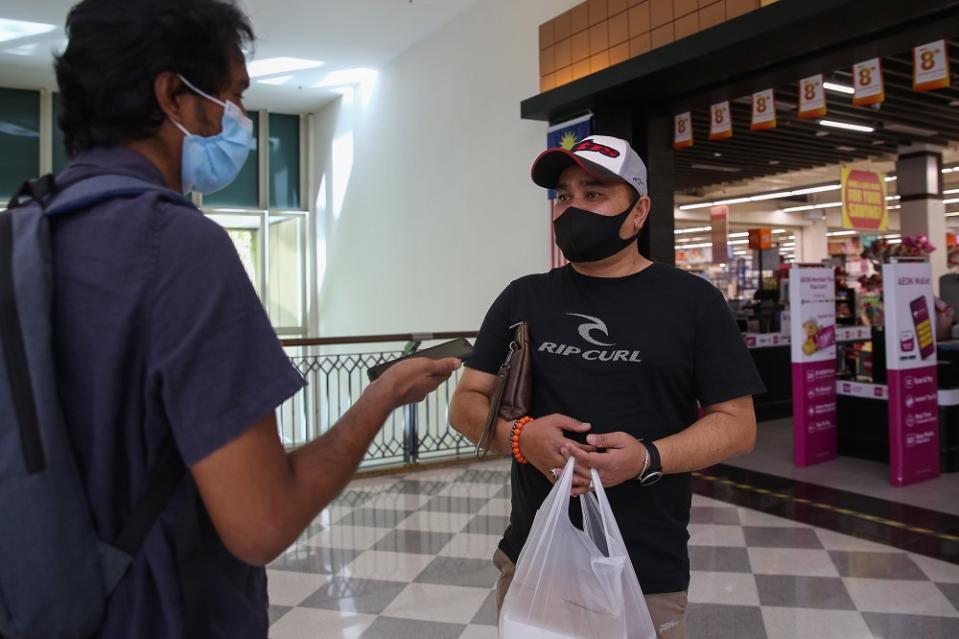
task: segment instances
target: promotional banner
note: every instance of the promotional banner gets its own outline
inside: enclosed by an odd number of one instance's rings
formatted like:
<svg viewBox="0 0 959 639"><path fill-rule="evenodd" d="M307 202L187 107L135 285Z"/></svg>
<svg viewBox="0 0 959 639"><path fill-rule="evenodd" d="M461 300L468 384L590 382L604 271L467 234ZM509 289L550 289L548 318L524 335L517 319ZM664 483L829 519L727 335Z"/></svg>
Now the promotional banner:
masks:
<svg viewBox="0 0 959 639"><path fill-rule="evenodd" d="M676 150L693 146L693 132L690 112L686 112L674 116L674 141L673 145Z"/></svg>
<svg viewBox="0 0 959 639"><path fill-rule="evenodd" d="M752 250L766 250L772 248L772 234L770 228L756 228L752 229L748 229L748 247Z"/></svg>
<svg viewBox="0 0 959 639"><path fill-rule="evenodd" d="M835 312L835 274L831 267L797 267L789 270L789 286L793 402L794 462L796 466L806 466L836 458L838 451L836 396L836 335Z"/></svg>
<svg viewBox="0 0 959 639"><path fill-rule="evenodd" d="M950 83L950 76L947 46L945 40L939 40L921 46L915 47L913 53L914 66L913 71L913 91L925 91L947 87Z"/></svg>
<svg viewBox="0 0 959 639"><path fill-rule="evenodd" d="M718 140L728 138L732 136L732 123L731 119L730 106L728 101L711 105L711 110L709 140Z"/></svg>
<svg viewBox="0 0 959 639"><path fill-rule="evenodd" d="M880 58L873 58L853 65L853 77L854 91L853 104L859 106L875 104L883 102L885 98L881 62Z"/></svg>
<svg viewBox="0 0 959 639"><path fill-rule="evenodd" d="M934 314L931 265L927 262L896 262L882 265L885 318L885 336L889 407L890 483L901 486L937 477L940 473L939 428L937 384L937 358L933 324Z"/></svg>
<svg viewBox="0 0 959 639"><path fill-rule="evenodd" d="M547 148L561 147L570 150L580 141L592 134L592 115L586 115L550 126L547 131ZM550 189L547 194L549 200L555 200L556 192Z"/></svg>
<svg viewBox="0 0 959 639"><path fill-rule="evenodd" d="M767 90L758 92L752 95L752 107L751 130L762 130L776 127L776 114L774 92L771 88Z"/></svg>
<svg viewBox="0 0 959 639"><path fill-rule="evenodd" d="M725 205L710 207L710 217L712 248L712 263L717 264L726 263L728 259L728 220L729 208Z"/></svg>
<svg viewBox="0 0 959 639"><path fill-rule="evenodd" d="M798 118L805 118L820 117L827 113L825 94L823 84L823 75L819 74L799 80L799 97Z"/></svg>
<svg viewBox="0 0 959 639"><path fill-rule="evenodd" d="M841 170L842 223L844 228L874 231L884 231L888 229L888 210L886 204L886 185L884 173L858 170L844 165Z"/></svg>

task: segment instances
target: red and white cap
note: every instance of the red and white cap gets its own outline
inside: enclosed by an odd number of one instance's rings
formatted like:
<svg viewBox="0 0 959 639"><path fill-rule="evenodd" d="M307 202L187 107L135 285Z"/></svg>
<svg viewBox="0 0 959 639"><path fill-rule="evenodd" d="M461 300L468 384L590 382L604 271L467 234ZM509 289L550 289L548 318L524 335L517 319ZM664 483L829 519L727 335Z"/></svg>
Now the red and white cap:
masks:
<svg viewBox="0 0 959 639"><path fill-rule="evenodd" d="M634 188L639 195L646 195L648 191L646 166L638 155L625 140L609 136L591 135L579 142L570 150L560 147L550 148L539 155L533 163L531 174L533 182L542 187L550 189L555 188L562 172L574 163L598 180L606 182L625 182Z"/></svg>

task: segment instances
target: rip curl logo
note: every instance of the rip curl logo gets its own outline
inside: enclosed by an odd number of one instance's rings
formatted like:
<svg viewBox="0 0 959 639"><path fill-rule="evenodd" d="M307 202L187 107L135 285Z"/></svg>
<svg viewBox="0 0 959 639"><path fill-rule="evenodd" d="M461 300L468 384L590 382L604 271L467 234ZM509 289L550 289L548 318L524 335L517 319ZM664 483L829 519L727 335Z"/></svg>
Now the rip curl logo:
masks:
<svg viewBox="0 0 959 639"><path fill-rule="evenodd" d="M545 341L538 346L538 352L559 356L578 358L588 361L633 363L638 364L643 362L640 350L617 350L609 349L616 344L600 341L600 336L610 337L608 327L601 319L591 316L575 313L565 313L570 316L587 320L578 326L578 334L587 343L600 348L584 350L578 346L564 344Z"/></svg>
<svg viewBox="0 0 959 639"><path fill-rule="evenodd" d="M597 152L610 158L616 158L620 156L620 152L617 150L611 147L597 143L589 139L585 139L572 148L572 152L585 151L590 151Z"/></svg>
<svg viewBox="0 0 959 639"><path fill-rule="evenodd" d="M578 334L587 342L596 346L607 347L615 345L614 343L608 343L600 342L592 336L592 331L600 331L609 339L609 331L606 325L601 319L586 315L575 313L567 313L567 315L588 320L588 323L582 324L578 327Z"/></svg>

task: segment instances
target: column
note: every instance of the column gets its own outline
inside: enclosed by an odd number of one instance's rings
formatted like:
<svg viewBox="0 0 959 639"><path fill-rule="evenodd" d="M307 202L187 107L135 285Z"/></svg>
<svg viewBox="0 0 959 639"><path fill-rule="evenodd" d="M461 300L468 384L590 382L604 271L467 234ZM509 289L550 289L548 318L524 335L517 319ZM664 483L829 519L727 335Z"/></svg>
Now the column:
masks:
<svg viewBox="0 0 959 639"><path fill-rule="evenodd" d="M801 227L797 234L798 246L801 250L801 254L797 252L797 261L808 264L820 263L829 256L828 252L827 221L822 219L811 220L808 226Z"/></svg>
<svg viewBox="0 0 959 639"><path fill-rule="evenodd" d="M651 260L671 265L675 264L674 176L672 139L673 123L671 112L662 111L644 111L627 106L613 105L601 105L596 108L594 129L597 134L614 136L628 140L647 166L647 180L652 209L639 239L639 251Z"/></svg>
<svg viewBox="0 0 959 639"><path fill-rule="evenodd" d="M942 148L937 146L922 144L900 148L896 164L897 181L896 188L899 195L901 227L902 236L926 235L936 249L930 256L934 293L939 294L939 278L947 272L947 259L945 209L942 199Z"/></svg>

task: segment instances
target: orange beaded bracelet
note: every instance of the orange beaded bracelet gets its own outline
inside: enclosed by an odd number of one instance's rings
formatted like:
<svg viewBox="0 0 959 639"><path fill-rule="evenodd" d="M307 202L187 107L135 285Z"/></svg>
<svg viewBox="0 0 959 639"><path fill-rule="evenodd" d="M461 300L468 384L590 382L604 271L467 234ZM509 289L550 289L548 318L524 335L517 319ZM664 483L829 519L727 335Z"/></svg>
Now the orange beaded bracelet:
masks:
<svg viewBox="0 0 959 639"><path fill-rule="evenodd" d="M527 460L520 450L519 442L522 429L529 423L533 421L533 417L525 416L514 422L510 437L512 449L512 453L517 462L523 464L528 463Z"/></svg>

